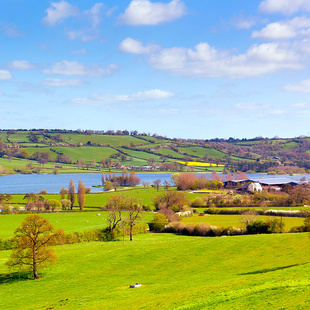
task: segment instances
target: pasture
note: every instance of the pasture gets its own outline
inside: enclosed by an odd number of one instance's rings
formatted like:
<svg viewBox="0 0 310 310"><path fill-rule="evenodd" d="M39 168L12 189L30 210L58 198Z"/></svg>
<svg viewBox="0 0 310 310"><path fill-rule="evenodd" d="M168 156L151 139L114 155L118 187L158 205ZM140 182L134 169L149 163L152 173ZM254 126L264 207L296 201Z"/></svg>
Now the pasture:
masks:
<svg viewBox="0 0 310 310"><path fill-rule="evenodd" d="M94 212L65 212L47 213L41 214L41 216L47 218L56 229L61 228L66 232L73 232L91 230L97 228L104 228L107 224L107 212L103 211L98 211ZM7 238L13 237L15 229L20 226L22 222L28 214L10 214L6 215L0 215L0 238L6 239ZM142 222L146 223L151 221L153 218L153 212L144 212Z"/></svg>
<svg viewBox="0 0 310 310"><path fill-rule="evenodd" d="M232 227L241 227L245 225L242 222L242 215L207 215L205 216L198 216L183 218L181 222L185 224L192 224L196 225L199 223L205 223L213 226ZM304 218L292 217L282 217L282 222L284 225L284 231L289 231L293 227L298 226L302 226L304 222ZM257 220L265 220L277 218L280 219L280 217L261 216L257 216Z"/></svg>
<svg viewBox="0 0 310 310"><path fill-rule="evenodd" d="M310 281L309 241L308 234L285 234L220 237L215 238L179 236L168 234L149 234L136 236L134 241L102 243L98 242L60 246L54 247L59 258L58 264L41 271L42 278L34 281L25 279L23 274L9 274L4 262L8 259L10 251L0 251L0 271L1 293L0 306L1 310L22 309L137 309L177 309L182 310L197 309L254 309L274 310L281 309L309 309L310 297L309 293ZM129 285L138 282L142 284L141 288L130 289Z"/></svg>

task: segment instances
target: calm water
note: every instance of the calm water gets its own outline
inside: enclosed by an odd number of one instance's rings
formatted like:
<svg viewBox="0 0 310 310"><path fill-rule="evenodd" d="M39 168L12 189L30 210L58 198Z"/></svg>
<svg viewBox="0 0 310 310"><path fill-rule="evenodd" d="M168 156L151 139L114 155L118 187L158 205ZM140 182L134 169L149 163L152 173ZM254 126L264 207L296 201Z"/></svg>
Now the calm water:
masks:
<svg viewBox="0 0 310 310"><path fill-rule="evenodd" d="M91 192L103 192L102 188L92 187L93 185L101 185L101 174L60 174L56 175L50 174L42 175L44 174L37 174L27 175L15 174L17 175L0 176L0 193L23 194L32 192L37 193L44 189L49 193L59 193L62 186L68 188L71 177L77 189L80 178L86 187L91 187ZM153 181L157 179L171 181L171 173L135 173L143 181L148 181L151 185ZM290 178L294 180L300 180L301 177L305 176L310 181L310 175L282 176L268 176L264 174L248 174L250 178L258 178L262 177L275 178ZM211 173L206 173L207 177Z"/></svg>

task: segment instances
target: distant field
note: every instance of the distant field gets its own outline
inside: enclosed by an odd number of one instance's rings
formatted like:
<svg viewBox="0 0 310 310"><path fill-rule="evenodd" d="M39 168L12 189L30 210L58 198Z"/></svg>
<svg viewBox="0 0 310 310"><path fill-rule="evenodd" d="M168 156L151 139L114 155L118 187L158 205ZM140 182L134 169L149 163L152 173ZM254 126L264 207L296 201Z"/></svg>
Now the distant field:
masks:
<svg viewBox="0 0 310 310"><path fill-rule="evenodd" d="M107 224L107 212L101 211L94 211L96 212L71 213L44 213L40 215L49 220L55 228L62 228L65 232L69 232L85 230L91 230L95 228L104 228ZM13 214L9 215L0 215L0 238L8 238L13 237L15 229L20 226L27 214ZM144 212L142 222L150 222L153 218L153 212Z"/></svg>
<svg viewBox="0 0 310 310"><path fill-rule="evenodd" d="M107 145L108 144L118 147L119 147L123 145L129 145L130 143L139 144L148 144L148 142L131 136L127 136L107 135L102 135L94 134L88 135L73 133L67 133L63 134L63 132L61 135L65 142L70 143L78 143L80 142L86 144L88 141L100 143Z"/></svg>
<svg viewBox="0 0 310 310"><path fill-rule="evenodd" d="M130 156L142 159L147 160L151 158L153 158L157 161L160 161L160 156L141 151L137 151L128 149L121 149Z"/></svg>
<svg viewBox="0 0 310 310"><path fill-rule="evenodd" d="M309 244L308 234L285 234L225 237L196 237L178 236L171 234L147 234L134 237L135 241L129 242L127 237L124 245L120 242L102 243L98 242L60 246L54 247L59 258L58 264L41 271L42 278L34 281L18 279L18 275L10 276L4 264L11 251L0 251L1 310L60 309L124 310L143 309L183 310L204 309L220 310L243 309L253 310L260 309L269 310L292 309L309 310L310 297L309 292L310 281ZM129 285L137 282L143 285L139 288L130 290Z"/></svg>
<svg viewBox="0 0 310 310"><path fill-rule="evenodd" d="M179 147L179 149L185 152L190 155L194 155L202 157L204 157L206 153L209 157L214 158L222 158L226 155L222 152L218 151L214 149L199 147Z"/></svg>
<svg viewBox="0 0 310 310"><path fill-rule="evenodd" d="M241 227L245 225L241 223L242 215L207 215L205 216L197 216L185 218L182 219L182 222L186 224L193 224L204 223L209 224L214 226L231 227ZM297 226L302 226L304 222L304 218L290 217L283 217L282 219L284 226L285 231L289 231L292 227ZM263 220L276 218L280 219L280 217L258 216L257 219Z"/></svg>
<svg viewBox="0 0 310 310"><path fill-rule="evenodd" d="M152 206L153 204L153 198L154 196L163 194L167 191L162 187L160 187L158 192L155 188L148 188L138 187L131 190L122 191L120 190L116 192L112 191L113 192L108 192L89 194L85 194L85 207L100 207L105 206L107 202L109 197L117 194L123 194L123 195L142 199L142 204ZM12 203L26 203L26 200L23 200L24 195L20 195L16 194L17 195L13 195ZM61 196L58 194L42 195L46 199L56 199L61 200ZM188 195L192 200L200 195L198 194L192 194L188 193ZM77 208L78 204L76 201L75 205Z"/></svg>
<svg viewBox="0 0 310 310"><path fill-rule="evenodd" d="M31 142L27 136L28 134L28 132L18 132L15 134L11 134L9 139L11 140L9 141L16 142Z"/></svg>

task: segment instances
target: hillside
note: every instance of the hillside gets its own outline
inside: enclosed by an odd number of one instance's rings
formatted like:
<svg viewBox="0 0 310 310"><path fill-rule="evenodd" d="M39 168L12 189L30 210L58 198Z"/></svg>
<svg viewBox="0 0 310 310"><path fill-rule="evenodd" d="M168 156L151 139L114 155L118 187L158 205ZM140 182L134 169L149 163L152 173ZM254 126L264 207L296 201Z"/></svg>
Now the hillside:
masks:
<svg viewBox="0 0 310 310"><path fill-rule="evenodd" d="M221 238L192 237L167 234L152 234L136 236L134 242L129 242L127 238L125 242L95 242L60 246L54 247L60 262L43 271L43 277L35 281L26 280L24 274L20 273L9 274L7 268L1 263L0 276L2 297L0 301L0 309L156 309L273 309L309 309L309 243L308 234L302 234L284 234L241 236ZM0 251L0 261L6 261L11 251ZM130 289L129 285L138 282L142 284L141 288Z"/></svg>
<svg viewBox="0 0 310 310"><path fill-rule="evenodd" d="M222 171L224 164L226 169L233 171L260 172L267 172L271 170L275 173L305 173L310 167L310 138L302 137L291 139L270 139L258 138L249 140L243 139L223 139L201 140L168 138L156 135L148 135L144 133L121 131L80 131L58 130L39 130L0 130L0 173L35 173L42 172L47 173L96 172L126 168L142 170L181 171L187 170L204 171ZM196 164L193 168L191 162L211 163L211 167ZM186 164L179 164L178 161Z"/></svg>

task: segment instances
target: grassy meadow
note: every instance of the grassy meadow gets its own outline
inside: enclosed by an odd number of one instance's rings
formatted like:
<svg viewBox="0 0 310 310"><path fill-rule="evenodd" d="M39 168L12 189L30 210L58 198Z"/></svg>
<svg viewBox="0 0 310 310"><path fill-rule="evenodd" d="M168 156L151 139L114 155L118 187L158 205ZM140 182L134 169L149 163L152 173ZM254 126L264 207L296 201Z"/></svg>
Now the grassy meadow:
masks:
<svg viewBox="0 0 310 310"><path fill-rule="evenodd" d="M199 223L205 223L213 226L234 227L241 227L245 225L242 222L242 215L207 215L205 216L198 216L183 218L181 222L185 224L193 224L195 225ZM282 217L282 222L284 226L284 231L289 231L293 227L298 226L302 226L304 222L304 218L292 217ZM280 217L258 216L257 215L257 219L262 220L272 219L276 218L280 219Z"/></svg>
<svg viewBox="0 0 310 310"><path fill-rule="evenodd" d="M36 281L25 279L23 274L9 274L4 264L11 251L0 251L0 273L1 293L0 306L1 310L22 309L136 309L177 309L181 310L208 309L254 309L274 310L279 309L309 309L310 266L309 251L310 244L308 234L285 234L220 237L215 238L178 236L170 234L150 234L136 236L134 241L103 243L99 242L59 246L55 247L59 260L57 264L41 271L42 278ZM142 284L141 288L130 289L129 285L138 282Z"/></svg>
<svg viewBox="0 0 310 310"><path fill-rule="evenodd" d="M98 211L94 212L72 212L64 213L60 212L52 213L47 213L41 214L41 216L47 218L56 229L61 228L66 232L73 232L85 230L91 230L95 228L104 228L107 224L107 212L103 211ZM22 222L29 214L8 214L6 215L0 215L0 238L4 239L13 237L15 229L20 226ZM145 212L141 221L139 222L150 222L153 218L153 212Z"/></svg>

